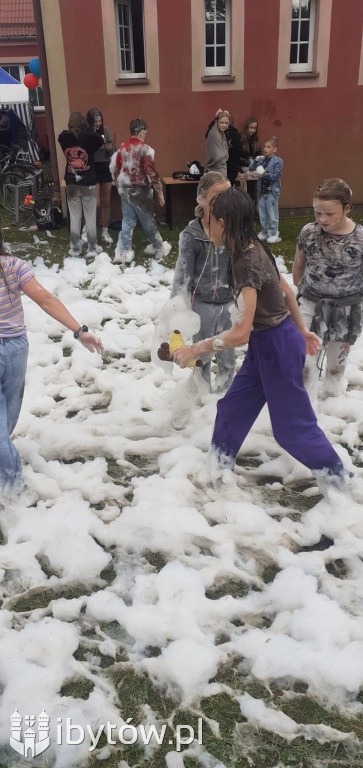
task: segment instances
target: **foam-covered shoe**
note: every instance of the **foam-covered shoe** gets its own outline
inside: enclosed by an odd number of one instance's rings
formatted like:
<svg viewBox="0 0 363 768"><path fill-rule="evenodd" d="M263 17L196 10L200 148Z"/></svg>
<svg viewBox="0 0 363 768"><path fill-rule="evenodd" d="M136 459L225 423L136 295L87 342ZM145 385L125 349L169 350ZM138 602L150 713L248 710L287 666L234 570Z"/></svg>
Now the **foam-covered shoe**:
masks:
<svg viewBox="0 0 363 768"><path fill-rule="evenodd" d="M107 228L103 228L102 230L102 234L101 236L102 240L108 244L113 244L113 240L110 234L109 233Z"/></svg>

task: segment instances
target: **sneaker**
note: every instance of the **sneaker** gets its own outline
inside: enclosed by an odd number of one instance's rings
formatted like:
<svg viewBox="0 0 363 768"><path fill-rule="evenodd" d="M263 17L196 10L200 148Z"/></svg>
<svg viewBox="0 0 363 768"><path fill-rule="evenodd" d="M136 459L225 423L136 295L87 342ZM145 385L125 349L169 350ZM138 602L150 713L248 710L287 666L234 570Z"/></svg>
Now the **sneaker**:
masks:
<svg viewBox="0 0 363 768"><path fill-rule="evenodd" d="M125 254L121 253L116 250L112 263L117 264L125 264Z"/></svg>
<svg viewBox="0 0 363 768"><path fill-rule="evenodd" d="M260 231L257 236L258 237L260 241L265 241L267 239L267 235L266 235L261 231Z"/></svg>
<svg viewBox="0 0 363 768"><path fill-rule="evenodd" d="M107 228L103 228L102 230L102 234L101 236L103 241L109 244L113 244L113 240L110 234L109 233Z"/></svg>
<svg viewBox="0 0 363 768"><path fill-rule="evenodd" d="M98 255L98 254L103 252L103 250L102 246L96 244L93 248L89 248L86 253L86 258L92 257L93 258Z"/></svg>
<svg viewBox="0 0 363 768"><path fill-rule="evenodd" d="M274 243L278 243L282 241L282 238L277 234L267 238L267 243L274 244Z"/></svg>
<svg viewBox="0 0 363 768"><path fill-rule="evenodd" d="M68 255L76 257L80 256L82 253L82 249L80 248L75 248L71 247L68 252Z"/></svg>

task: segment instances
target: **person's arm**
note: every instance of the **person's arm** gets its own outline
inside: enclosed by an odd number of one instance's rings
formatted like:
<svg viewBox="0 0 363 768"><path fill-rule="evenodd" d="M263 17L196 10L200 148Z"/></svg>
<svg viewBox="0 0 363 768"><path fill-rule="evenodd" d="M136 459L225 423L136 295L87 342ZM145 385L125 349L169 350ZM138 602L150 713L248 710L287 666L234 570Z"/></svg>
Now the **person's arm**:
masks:
<svg viewBox="0 0 363 768"><path fill-rule="evenodd" d="M179 252L175 268L174 277L171 290L171 298L182 293L187 293L189 300L191 299L192 288L191 288L195 272L196 250L196 244L195 240L191 234L182 231L179 238Z"/></svg>
<svg viewBox="0 0 363 768"><path fill-rule="evenodd" d="M294 294L292 290L284 278L280 274L280 284L285 296L285 302L290 312L291 318L298 329L304 337L306 345L306 352L311 355L315 355L321 344L321 342L315 333L307 330L304 324L298 304Z"/></svg>
<svg viewBox="0 0 363 768"><path fill-rule="evenodd" d="M141 159L143 170L150 184L156 192L159 204L162 208L164 206L165 202L163 191L162 183L155 166L152 155L150 154L150 148L146 145L144 145L146 150ZM151 152L153 152L152 148Z"/></svg>
<svg viewBox="0 0 363 768"><path fill-rule="evenodd" d="M60 300L48 291L33 277L22 286L22 291L31 299L36 303L49 315L69 329L74 332L80 328L80 324L77 321L69 312ZM89 332L81 332L79 336L79 341L91 352L97 351L101 354L104 350L101 340Z"/></svg>
<svg viewBox="0 0 363 768"><path fill-rule="evenodd" d="M256 308L257 298L257 290L251 287L246 287L242 289L239 302L240 316L239 321L234 324L232 328L218 335L178 349L173 353L173 361L183 368L191 360L205 354L209 354L213 352L219 352L246 344L248 342L252 328Z"/></svg>
<svg viewBox="0 0 363 768"><path fill-rule="evenodd" d="M298 246L296 246L295 256L292 271L293 281L296 286L298 286L304 274L306 265L306 258L300 250Z"/></svg>
<svg viewBox="0 0 363 768"><path fill-rule="evenodd" d="M107 126L104 126L105 145L105 149L108 155L110 156L114 153L115 149L114 147L111 133Z"/></svg>

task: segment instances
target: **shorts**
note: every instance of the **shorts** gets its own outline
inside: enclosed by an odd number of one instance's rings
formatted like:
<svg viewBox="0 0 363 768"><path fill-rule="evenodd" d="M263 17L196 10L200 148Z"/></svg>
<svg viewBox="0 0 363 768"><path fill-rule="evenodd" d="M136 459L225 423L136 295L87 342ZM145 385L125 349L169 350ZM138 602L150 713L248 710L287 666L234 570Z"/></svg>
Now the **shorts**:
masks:
<svg viewBox="0 0 363 768"><path fill-rule="evenodd" d="M106 161L102 161L100 162L96 162L95 165L96 179L98 184L108 183L112 183L112 178L109 167L109 163Z"/></svg>

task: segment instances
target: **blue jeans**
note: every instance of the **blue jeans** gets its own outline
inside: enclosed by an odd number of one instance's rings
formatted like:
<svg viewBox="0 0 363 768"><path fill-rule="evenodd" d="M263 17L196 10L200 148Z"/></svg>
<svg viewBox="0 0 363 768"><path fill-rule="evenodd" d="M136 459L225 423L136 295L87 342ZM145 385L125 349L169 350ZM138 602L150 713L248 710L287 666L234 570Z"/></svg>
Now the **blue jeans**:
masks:
<svg viewBox="0 0 363 768"><path fill-rule="evenodd" d="M0 487L2 491L10 489L20 483L21 477L21 463L19 455L14 445L9 438L17 422L22 403L28 352L28 343L27 338L24 334L20 336L8 338L4 337L0 338Z"/></svg>
<svg viewBox="0 0 363 768"><path fill-rule="evenodd" d="M271 192L266 194L261 194L259 200L259 216L262 234L266 236L273 236L278 235L279 215L278 202L279 198L274 196Z"/></svg>
<svg viewBox="0 0 363 768"><path fill-rule="evenodd" d="M118 251L123 254L132 249L132 237L138 219L148 238L156 251L162 247L162 238L156 226L154 214L153 189L144 187L130 187L122 190L120 194L122 203L122 228L119 234L118 243Z"/></svg>

